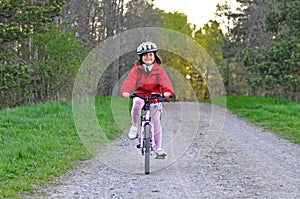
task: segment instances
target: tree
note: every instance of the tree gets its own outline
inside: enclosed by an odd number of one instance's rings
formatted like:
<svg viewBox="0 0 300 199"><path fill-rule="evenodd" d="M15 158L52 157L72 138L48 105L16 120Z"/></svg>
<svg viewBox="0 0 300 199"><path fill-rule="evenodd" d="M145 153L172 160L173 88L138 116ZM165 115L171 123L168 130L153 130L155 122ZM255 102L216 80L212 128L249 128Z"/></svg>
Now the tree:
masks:
<svg viewBox="0 0 300 199"><path fill-rule="evenodd" d="M181 13L176 11L172 13L162 13L163 27L166 28L170 29L175 30L190 37L192 37L192 34L193 30L190 23L188 23L187 16L183 13Z"/></svg>
<svg viewBox="0 0 300 199"><path fill-rule="evenodd" d="M172 66L176 71L177 73L173 74L171 70L170 77L176 78L175 84L178 95L177 97L184 100L194 100L196 99L201 100L205 98L206 94L206 85L203 77L199 70L198 66L191 65L190 60L186 60L179 56L173 53L167 52L161 52L162 56L164 59L164 64L168 66ZM179 32L191 38L194 30L190 23L188 23L187 16L183 13L176 12L172 13L168 13L162 12L163 26L165 28L171 29ZM185 46L184 47L185 43L179 44L176 45L183 45L182 47L187 49L193 53L193 46ZM185 85L189 85L192 87L189 88Z"/></svg>
<svg viewBox="0 0 300 199"><path fill-rule="evenodd" d="M61 13L61 9L65 2L64 0L39 1L19 0L8 0L4 1L1 1L0 14L0 59L2 63L7 62L13 58L11 57L19 56L18 50L20 45L26 45L30 46L32 43L31 35L34 33L39 33L47 30L46 24L51 22ZM25 44L20 41L25 42L24 38L29 38Z"/></svg>
<svg viewBox="0 0 300 199"><path fill-rule="evenodd" d="M224 45L223 35L218 22L212 20L207 23L201 28L197 31L196 30L195 35L194 37L199 44L204 48L205 48L208 53L214 60L219 67L223 63L223 58L222 49Z"/></svg>
<svg viewBox="0 0 300 199"><path fill-rule="evenodd" d="M126 8L126 12L124 18L124 25L126 30L143 27L162 27L162 24L161 13L159 9L155 9L153 4L153 0L132 0L127 3Z"/></svg>
<svg viewBox="0 0 300 199"><path fill-rule="evenodd" d="M0 18L2 23L0 28L1 36L1 68L0 96L1 106L11 105L19 105L25 103L49 100L53 99L59 95L70 96L70 90L74 77L82 59L88 49L83 47L82 40L77 38L74 31L69 24L65 24L55 23L58 16L65 1L24 1L18 0L16 1L6 1L1 6Z"/></svg>
<svg viewBox="0 0 300 199"><path fill-rule="evenodd" d="M194 37L197 42L203 47L212 58L213 59L223 78L223 82L226 83L227 81L226 75L227 75L226 71L227 70L222 67L224 60L223 61L222 49L224 45L224 38L221 28L220 30L219 22L210 20L210 21L197 31L195 33ZM206 80L208 80L208 77L211 76L213 71L209 71L210 67L207 67L207 71L202 72L206 76L202 77ZM205 95L208 96L208 92L207 90Z"/></svg>
<svg viewBox="0 0 300 199"><path fill-rule="evenodd" d="M299 1L278 1L275 8L269 11L266 20L268 30L273 34L273 40L269 48L267 48L261 53L251 53L250 57L248 52L252 50L248 48L245 52L244 60L249 71L258 74L254 79L249 79L250 84L256 87L265 87L264 94L295 99L299 99L300 70L299 59L300 61L299 33L299 19L296 17L299 13L299 9L295 9L300 3Z"/></svg>
<svg viewBox="0 0 300 199"><path fill-rule="evenodd" d="M228 63L233 63L241 68L240 79L239 84L245 85L246 82L249 86L249 89L244 88L240 88L240 92L244 90L250 94L263 95L268 95L293 98L297 99L299 95L299 86L295 86L299 83L299 53L299 22L298 18L299 14L299 1L291 0L276 0L272 1L260 0L255 1L247 0L237 0L241 5L236 17L225 8L220 10L219 15L223 14L229 18L233 18L234 25L226 35L225 44L223 54Z"/></svg>
<svg viewBox="0 0 300 199"><path fill-rule="evenodd" d="M72 87L74 79L81 62L85 56L88 50L74 35L74 31L65 32L61 31L56 27L50 29L46 32L34 34L35 41L32 47L35 51L39 52L33 63L27 63L11 64L2 65L0 72L0 107L20 105L24 103L46 101L56 99L60 97L70 97L72 91Z"/></svg>

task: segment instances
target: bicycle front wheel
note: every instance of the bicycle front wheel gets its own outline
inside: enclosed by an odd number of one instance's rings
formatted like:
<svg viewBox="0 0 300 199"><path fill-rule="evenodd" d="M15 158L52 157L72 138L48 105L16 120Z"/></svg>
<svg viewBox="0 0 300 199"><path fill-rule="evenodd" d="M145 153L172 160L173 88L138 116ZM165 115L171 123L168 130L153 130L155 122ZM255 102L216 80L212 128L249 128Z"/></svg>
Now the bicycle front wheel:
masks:
<svg viewBox="0 0 300 199"><path fill-rule="evenodd" d="M151 138L150 125L146 125L144 128L144 136L145 152L145 174L149 174L150 172L150 159L151 145L151 141L150 143Z"/></svg>

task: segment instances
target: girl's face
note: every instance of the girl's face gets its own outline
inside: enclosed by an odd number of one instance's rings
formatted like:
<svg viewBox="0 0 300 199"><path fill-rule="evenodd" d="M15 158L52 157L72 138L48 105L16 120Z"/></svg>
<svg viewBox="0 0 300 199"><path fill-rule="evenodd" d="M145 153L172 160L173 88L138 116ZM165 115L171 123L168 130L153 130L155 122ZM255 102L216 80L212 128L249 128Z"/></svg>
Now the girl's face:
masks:
<svg viewBox="0 0 300 199"><path fill-rule="evenodd" d="M153 52L147 52L149 53L145 53L142 57L142 61L147 65L149 65L153 64L153 63L155 60L155 56Z"/></svg>

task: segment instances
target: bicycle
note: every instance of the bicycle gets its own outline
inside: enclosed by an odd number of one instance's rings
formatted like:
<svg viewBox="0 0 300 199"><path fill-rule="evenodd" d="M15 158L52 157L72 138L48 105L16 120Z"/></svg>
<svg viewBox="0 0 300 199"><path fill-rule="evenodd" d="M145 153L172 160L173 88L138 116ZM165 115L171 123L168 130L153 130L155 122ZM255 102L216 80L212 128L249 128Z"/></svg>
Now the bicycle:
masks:
<svg viewBox="0 0 300 199"><path fill-rule="evenodd" d="M137 148L141 149L141 154L145 156L145 173L146 175L150 173L150 158L151 152L155 150L154 134L152 130L151 120L150 109L151 104L151 100L156 99L160 102L170 102L164 98L163 94L159 94L153 93L148 96L145 97L141 96L137 93L132 93L130 97L132 98L137 97L142 98L145 102L145 103L142 109L141 120L140 132L138 133L137 138L139 139L139 143L137 146ZM164 158L165 157L160 157L158 156L155 158L160 159Z"/></svg>

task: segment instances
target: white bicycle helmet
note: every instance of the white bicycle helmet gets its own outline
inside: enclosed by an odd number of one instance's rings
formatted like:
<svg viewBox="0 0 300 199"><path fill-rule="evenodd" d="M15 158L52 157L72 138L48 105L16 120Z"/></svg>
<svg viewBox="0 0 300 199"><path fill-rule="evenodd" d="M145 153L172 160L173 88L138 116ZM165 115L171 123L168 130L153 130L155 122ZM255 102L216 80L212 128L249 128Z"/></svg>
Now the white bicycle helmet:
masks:
<svg viewBox="0 0 300 199"><path fill-rule="evenodd" d="M149 52L154 52L158 51L158 48L156 44L152 42L146 41L148 42L144 42L137 47L137 54L139 55Z"/></svg>

